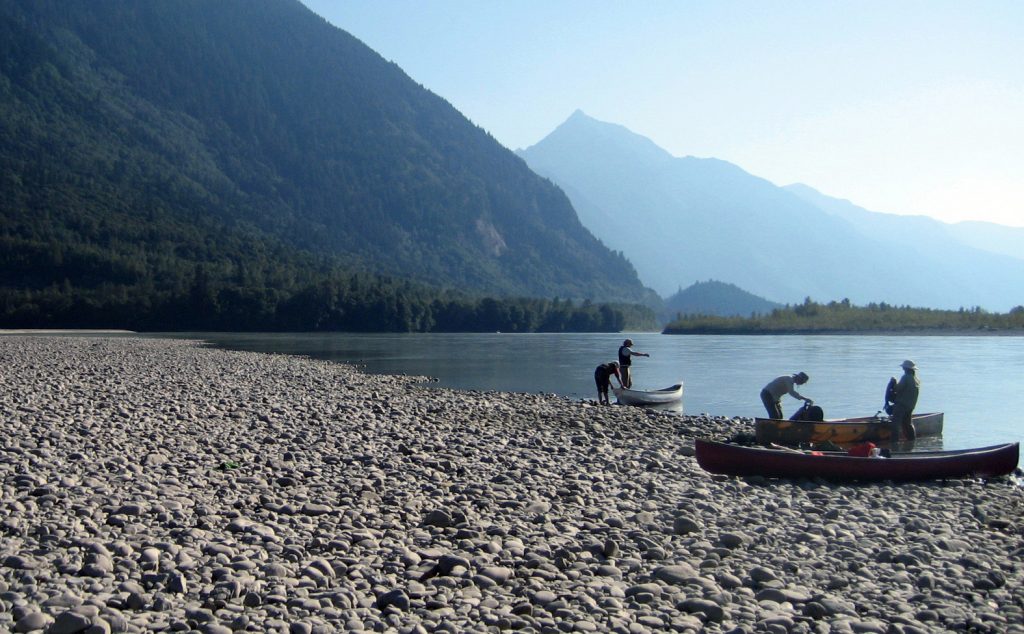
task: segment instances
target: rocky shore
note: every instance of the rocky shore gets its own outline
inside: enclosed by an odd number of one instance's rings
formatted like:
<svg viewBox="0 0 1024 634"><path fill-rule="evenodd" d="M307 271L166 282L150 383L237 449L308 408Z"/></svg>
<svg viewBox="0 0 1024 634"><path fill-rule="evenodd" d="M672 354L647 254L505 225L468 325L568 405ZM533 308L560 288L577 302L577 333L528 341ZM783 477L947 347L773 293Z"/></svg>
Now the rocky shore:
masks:
<svg viewBox="0 0 1024 634"><path fill-rule="evenodd" d="M621 407L602 408L549 395L461 392L423 387L416 377L366 375L349 366L300 358L213 350L191 342L129 338L6 336L0 347L0 632L181 632L488 631L581 632L716 631L729 632L1024 632L1024 492L1010 481L859 485L715 477L701 470L692 456L693 438L750 431L751 420L672 415Z"/></svg>

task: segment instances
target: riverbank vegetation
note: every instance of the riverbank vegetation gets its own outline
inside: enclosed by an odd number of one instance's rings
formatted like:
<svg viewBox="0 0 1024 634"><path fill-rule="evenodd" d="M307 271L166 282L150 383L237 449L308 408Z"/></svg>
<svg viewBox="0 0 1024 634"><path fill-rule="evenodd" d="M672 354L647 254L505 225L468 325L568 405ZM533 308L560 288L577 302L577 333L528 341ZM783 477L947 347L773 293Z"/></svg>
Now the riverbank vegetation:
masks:
<svg viewBox="0 0 1024 634"><path fill-rule="evenodd" d="M157 287L150 278L143 284L121 285L106 283L96 288L80 288L67 281L36 290L0 287L0 328L112 328L145 331L333 331L372 332L618 332L622 330L653 330L656 323L653 310L639 305L600 303L563 299L503 298L475 295L431 287L406 280L365 273L330 272L308 281L287 273L309 272L280 266L261 272L198 266L187 279L179 270L178 282Z"/></svg>
<svg viewBox="0 0 1024 634"><path fill-rule="evenodd" d="M788 305L765 314L754 314L748 317L729 317L693 314L679 315L663 329L664 334L746 334L915 332L920 333L977 333L1000 332L1024 334L1024 306L1018 306L1006 313L992 313L977 307L945 310L890 305L884 302L858 306L852 305L847 299L822 304L807 298L802 304Z"/></svg>

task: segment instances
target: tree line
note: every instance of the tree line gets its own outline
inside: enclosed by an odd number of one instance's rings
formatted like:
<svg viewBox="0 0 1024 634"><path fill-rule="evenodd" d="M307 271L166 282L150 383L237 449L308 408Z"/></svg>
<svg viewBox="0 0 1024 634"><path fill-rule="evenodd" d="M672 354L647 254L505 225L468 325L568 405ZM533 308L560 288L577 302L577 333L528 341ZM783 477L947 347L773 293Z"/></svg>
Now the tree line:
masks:
<svg viewBox="0 0 1024 634"><path fill-rule="evenodd" d="M333 331L374 332L614 332L629 328L652 328L654 312L643 306L554 299L480 297L416 284L409 281L365 273L334 272L312 282L287 285L246 285L221 277L211 268L196 265L187 284L175 288L159 289L150 278L136 285L105 283L93 288L76 287L68 280L39 289L0 287L0 328L87 328L150 331ZM242 279L246 272L235 272Z"/></svg>
<svg viewBox="0 0 1024 634"><path fill-rule="evenodd" d="M989 312L978 307L949 310L890 305L884 302L858 306L852 305L848 299L821 304L808 297L801 304L785 306L764 314L753 314L748 317L727 317L695 314L679 315L662 330L666 334L761 334L873 332L1016 332L1024 334L1024 306L1016 306L1005 314Z"/></svg>

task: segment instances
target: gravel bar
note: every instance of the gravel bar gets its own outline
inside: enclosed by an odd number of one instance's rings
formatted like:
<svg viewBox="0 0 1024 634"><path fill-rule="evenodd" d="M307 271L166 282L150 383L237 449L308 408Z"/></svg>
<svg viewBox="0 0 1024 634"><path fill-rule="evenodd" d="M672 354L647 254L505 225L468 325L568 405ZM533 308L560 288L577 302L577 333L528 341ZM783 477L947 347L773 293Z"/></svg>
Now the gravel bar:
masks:
<svg viewBox="0 0 1024 634"><path fill-rule="evenodd" d="M752 431L752 419L677 415L575 401L552 395L447 390L423 386L424 377L368 375L351 366L299 357L216 350L191 341L119 337L2 336L0 345L0 631L104 634L108 632L470 632L866 632L1024 632L1024 491L1010 480L844 485L818 481L720 477L702 471L693 457L693 439Z"/></svg>

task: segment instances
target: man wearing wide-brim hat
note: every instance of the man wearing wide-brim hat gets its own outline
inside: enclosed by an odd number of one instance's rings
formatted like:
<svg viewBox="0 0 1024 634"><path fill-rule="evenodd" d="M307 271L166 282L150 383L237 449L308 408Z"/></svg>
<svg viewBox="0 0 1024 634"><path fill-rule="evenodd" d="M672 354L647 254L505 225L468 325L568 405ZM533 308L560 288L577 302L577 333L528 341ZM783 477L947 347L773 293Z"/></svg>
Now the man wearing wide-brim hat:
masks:
<svg viewBox="0 0 1024 634"><path fill-rule="evenodd" d="M648 353L636 351L632 349L633 343L632 339L626 338L618 351L618 362L621 372L621 378L623 386L628 389L632 387L631 364L631 360L633 356L642 357L650 357Z"/></svg>
<svg viewBox="0 0 1024 634"><path fill-rule="evenodd" d="M892 402L891 415L891 439L893 443L899 442L901 433L904 440L916 440L916 430L913 424L912 415L918 399L919 394L920 382L916 374L917 366L912 360L906 360L901 363L904 373L895 387L891 397Z"/></svg>

